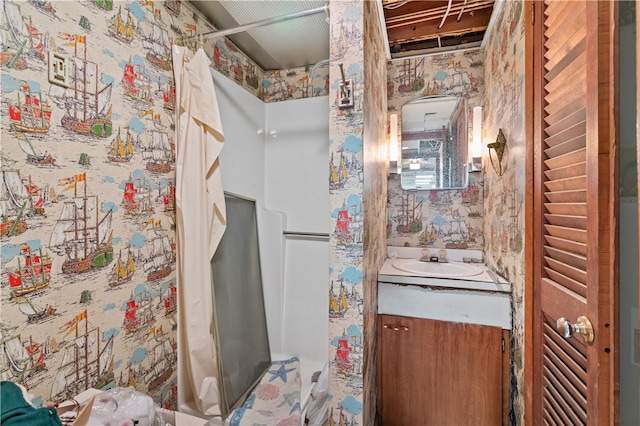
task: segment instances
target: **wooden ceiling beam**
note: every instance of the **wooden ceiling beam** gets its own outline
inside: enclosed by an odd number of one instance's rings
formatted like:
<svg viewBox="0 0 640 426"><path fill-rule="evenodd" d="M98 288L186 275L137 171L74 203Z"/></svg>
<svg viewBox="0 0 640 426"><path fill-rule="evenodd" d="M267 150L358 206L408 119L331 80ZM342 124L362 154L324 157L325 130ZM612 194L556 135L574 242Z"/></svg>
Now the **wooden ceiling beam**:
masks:
<svg viewBox="0 0 640 426"><path fill-rule="evenodd" d="M435 19L441 21L447 10L447 7L434 6L434 7L407 10L400 8L396 10L389 11L385 10L385 23L387 28L393 28L399 26ZM447 20L452 19L456 20L461 10L464 14L474 14L482 10L487 9L492 10L494 5L494 1L483 1L481 2L470 2L466 5L462 3L453 3L447 15ZM416 2L420 4L425 2Z"/></svg>
<svg viewBox="0 0 640 426"><path fill-rule="evenodd" d="M449 17L445 22L442 28L438 28L441 22L442 14L440 19L432 19L419 22L415 21L399 27L391 28L387 30L388 39L391 44L413 41L419 41L448 36L465 34L470 32L485 31L487 28L491 17L492 9L484 9L476 12L471 17L470 14L464 13L459 22L455 20L455 15Z"/></svg>

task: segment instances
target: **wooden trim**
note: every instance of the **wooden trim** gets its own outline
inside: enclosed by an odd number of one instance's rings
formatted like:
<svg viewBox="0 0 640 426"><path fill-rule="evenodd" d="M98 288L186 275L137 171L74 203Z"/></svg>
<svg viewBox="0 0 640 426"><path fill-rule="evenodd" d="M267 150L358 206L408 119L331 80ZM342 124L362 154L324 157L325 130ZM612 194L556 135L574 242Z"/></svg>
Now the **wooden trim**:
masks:
<svg viewBox="0 0 640 426"><path fill-rule="evenodd" d="M502 329L502 337L504 344L504 350L502 356L502 425L506 426L510 424L509 419L510 413L510 397L511 393L510 389L511 379L510 381L511 373L511 334L510 330Z"/></svg>
<svg viewBox="0 0 640 426"><path fill-rule="evenodd" d="M601 132L600 113L604 111L600 102L608 103L608 99L600 99L600 84L599 77L601 72L605 72L606 63L602 61L599 43L600 32L603 28L600 25L598 4L587 2L587 28L595 29L586 33L587 52L590 56L588 60L586 76L587 98L586 102L587 106L587 168L591 171L587 177L587 205L592 206L597 206L598 214L593 214L588 217L588 226L592 233L588 237L587 258L598 261L591 263L590 273L587 277L587 298L590 302L584 314L590 318L596 329L596 340L593 345L586 348L588 362L587 371L599 371L598 360L602 359L606 364L602 366L600 372L605 373L609 362L601 356L599 348L609 345L608 339L603 339L604 335L600 333L600 325L598 309L603 308L600 285L605 283L600 279L607 268L608 261L602 262L599 257L602 248L599 243L604 243L603 235L609 232L600 227L607 227L606 217L609 213L609 206L601 202L600 186L607 183L604 175L605 161L600 161L600 149L605 147L600 142L603 135ZM600 386L589 385L587 389L587 400L592 402L587 406L587 416L594 424L609 424L605 413L608 408L602 405L602 401L599 395L604 394L598 391ZM596 379L598 383L604 384L602 376L607 374L601 374ZM602 193L608 195L608 189L605 187Z"/></svg>
<svg viewBox="0 0 640 426"><path fill-rule="evenodd" d="M381 377L382 377L382 355L383 347L379 344L382 340L381 334L383 323L380 315L376 314L376 340L377 342L376 349L376 407L374 421L374 426L382 426L382 399L383 389Z"/></svg>
<svg viewBox="0 0 640 426"><path fill-rule="evenodd" d="M637 159L637 165L640 165L640 84L637 83L640 79L640 61L637 59L640 58L640 8L636 3L636 37L635 41L636 47L636 137ZM640 282L638 282L638 290L639 297L638 302L638 306L640 306ZM640 277L640 249L638 263L639 275ZM638 188L640 188L640 173L638 173ZM638 240L640 243L640 228L639 226L638 235ZM639 309L638 320L638 324L640 324L640 311ZM638 344L638 350L640 354L640 338ZM637 216L640 224L640 210Z"/></svg>
<svg viewBox="0 0 640 426"><path fill-rule="evenodd" d="M602 106L608 119L602 132L607 135L606 141L609 154L609 169L606 177L609 187L608 197L609 201L608 206L609 233L608 238L609 267L603 279L607 282L604 306L609 307L608 320L609 326L601 324L601 333L609 333L610 351L608 358L608 369L603 372L605 387L608 391L606 395L600 395L603 404L609 402L607 415L604 419L609 424L618 425L620 420L620 407L619 352L620 348L619 305L619 224L620 211L619 140L619 44L619 2L605 2L599 5L601 20L608 31L603 31L603 37L599 42L600 46L607 46L608 72L608 85L600 85L600 91L606 91L608 103ZM603 301L598 301L601 310Z"/></svg>
<svg viewBox="0 0 640 426"><path fill-rule="evenodd" d="M533 412L533 351L534 325L533 313L534 251L534 232L535 210L533 182L537 179L527 179L524 201L524 301L524 339L523 356L524 360L523 379L524 409L524 424L531 424ZM539 2L526 0L523 18L525 35L525 132L526 136L525 157L525 175L534 178L536 154L534 145L536 140L534 129L534 76L535 72L534 61L536 34L534 16L539 13L540 6ZM510 423L502 422L506 425Z"/></svg>
<svg viewBox="0 0 640 426"><path fill-rule="evenodd" d="M531 78L525 80L531 81L531 87L525 85L525 91L532 90L530 95L532 146L532 178L527 188L530 193L530 211L524 216L530 218L531 227L526 225L526 229L531 229L530 244L525 244L525 329L525 424L532 425L541 423L542 409L542 398L533 391L542 388L542 375L534 373L542 370L542 359L536 356L542 344L542 315L539 309L534 308L540 304L540 292L535 290L535 283L540 282L543 272L542 256L540 252L543 242L542 238L544 221L542 211L544 201L541 175L544 171L543 155L542 106L535 103L538 98L544 103L543 80L543 15L544 5L541 0L533 0L524 12L530 14L533 6L534 15L532 24L527 25L530 31L525 33L525 43L531 65L524 70L532 73ZM530 34L530 43L526 38Z"/></svg>
<svg viewBox="0 0 640 426"><path fill-rule="evenodd" d="M618 128L617 88L618 80L617 67L618 35L617 27L618 17L618 2L597 2L597 21L593 23L598 25L598 74L599 80L595 86L597 90L598 120L597 135L599 172L596 177L600 195L598 201L598 228L599 232L597 250L599 262L597 281L598 292L592 295L597 301L597 310L590 314L599 318L596 328L599 352L595 355L600 371L596 392L591 399L597 401L597 424L617 424L619 420L619 379L617 375L618 364L617 359L619 347L618 316L619 305L618 278L618 251L617 220L619 212L618 175Z"/></svg>

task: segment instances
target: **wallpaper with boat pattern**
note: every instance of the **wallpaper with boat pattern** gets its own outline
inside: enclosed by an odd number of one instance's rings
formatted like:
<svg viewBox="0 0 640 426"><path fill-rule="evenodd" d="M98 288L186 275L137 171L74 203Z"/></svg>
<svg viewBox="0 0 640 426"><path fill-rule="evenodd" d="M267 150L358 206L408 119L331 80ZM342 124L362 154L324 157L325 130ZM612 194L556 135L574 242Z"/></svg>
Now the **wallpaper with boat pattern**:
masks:
<svg viewBox="0 0 640 426"><path fill-rule="evenodd" d="M170 39L213 29L204 18L179 1L127 2L100 0L58 2L1 0L3 14L0 18L2 105L2 190L0 194L2 260L0 337L2 377L24 383L40 404L58 401L89 386L98 387L107 384L133 384L165 407L176 407L175 303L175 264L173 217L173 107L172 74L167 55ZM327 66L318 68L315 76L308 76L309 68L264 72L226 39L210 40L204 45L214 67L266 103L329 94L334 105L338 100L340 62L354 82L355 102L351 112L332 107L331 125L330 196L331 237L330 300L331 417L335 423L363 424L364 356L363 290L364 225L363 90L365 78L373 78L363 67L362 45L380 41L367 39L363 26L375 17L370 7L365 13L362 0L335 2L331 10L331 74ZM387 225L388 245L483 247L483 172L470 174L470 185L466 189L416 195L401 190L397 175L388 178ZM403 103L426 94L451 93L467 97L471 106L483 103L483 54L475 51L388 62L387 68L388 112L398 113ZM50 50L73 57L72 84L67 90L49 84L45 60ZM407 232L398 228L403 209L411 196L411 206L418 205L420 227ZM75 349L90 352L89 368L76 374ZM446 229L464 222L462 241L448 241Z"/></svg>
<svg viewBox="0 0 640 426"><path fill-rule="evenodd" d="M332 3L330 18L330 79L329 100L330 104L329 135L330 162L329 167L329 213L330 217L329 264L329 353L330 369L329 388L331 397L329 408L330 424L363 425L363 414L365 354L365 345L369 343L365 338L363 317L365 285L363 273L365 232L364 177L364 121L363 108L364 100L365 66L362 46L365 42L364 25L364 2L357 0L349 0ZM347 81L352 81L353 106L341 108L340 86L342 73L341 66Z"/></svg>
<svg viewBox="0 0 640 426"><path fill-rule="evenodd" d="M388 185L387 228L388 246L428 247L460 249L483 249L483 180L481 172L468 173L468 184L465 188L448 190L414 191L403 191L400 185L400 174L390 174ZM423 96L448 95L466 98L468 106L468 123L472 123L472 110L474 106L481 106L484 93L484 55L480 49L394 60L388 62L387 71L388 114L398 114L398 140L401 144L402 105Z"/></svg>
<svg viewBox="0 0 640 426"><path fill-rule="evenodd" d="M499 274L512 283L512 305L510 414L510 424L524 424L524 325L525 252L525 217L524 206L527 183L526 167L525 104L525 20L525 6L523 1L508 1L498 3L495 19L495 31L488 35L485 50L486 61L484 71L486 90L484 121L486 143L494 142L501 128L507 141L507 147L504 158L504 175L498 176L486 154L484 160L485 191L484 206L485 262Z"/></svg>
<svg viewBox="0 0 640 426"><path fill-rule="evenodd" d="M175 101L170 46L177 37L213 30L201 15L179 0L125 2L106 0L52 2L43 0L2 0L0 18L1 135L0 230L2 273L0 280L0 372L2 379L23 383L39 405L58 402L87 388L129 384L152 396L160 406L176 408L176 300L174 206L175 160L173 134ZM268 76L226 39L216 39L204 46L215 68L263 100L285 96L273 89L285 78L299 81L307 69L293 70ZM50 52L70 57L67 88L48 83L47 60ZM287 90L286 98L326 94L326 71L318 70L316 86L303 78L301 91Z"/></svg>
<svg viewBox="0 0 640 426"><path fill-rule="evenodd" d="M172 408L176 405L176 298L174 212L175 178L173 128L174 93L169 42L179 33L204 29L200 20L179 2L114 2L107 0L57 2L3 0L1 4L2 152L2 179L0 197L2 258L1 377L27 385L37 404L57 403L89 387L131 385L153 397L159 405ZM68 88L48 83L47 60L50 52L70 57Z"/></svg>
<svg viewBox="0 0 640 426"><path fill-rule="evenodd" d="M387 113L398 113L405 102L430 94L450 94L467 97L470 107L480 104L484 92L483 77L483 56L480 51L413 58L388 62L381 81L376 80L376 59L383 56L382 41L362 29L372 27L377 15L363 1L349 1L332 7L330 99L332 103L330 126L331 152L329 170L331 230L330 249L330 325L331 395L330 420L335 424L362 425L374 420L375 412L375 383L373 377L375 366L375 316L365 312L377 306L376 279L367 276L367 270L377 270L377 246L384 241L385 233L377 235L375 229L386 230L387 245L483 249L482 222L482 173L471 173L468 187L459 190L420 192L402 191L398 175L390 175L384 186L374 182L379 168L386 168L384 159L367 157L367 151L387 152L383 147L388 141ZM354 108L339 108L340 64L343 68L347 79L354 82ZM387 198L378 203L370 185L380 191L387 185ZM371 55L362 54L361 46L378 46L378 51ZM386 103L386 108L377 118L371 110ZM383 134L375 134L376 120L382 120ZM386 84L386 91L375 90ZM387 99L376 99L376 93ZM411 221L413 226L402 228Z"/></svg>

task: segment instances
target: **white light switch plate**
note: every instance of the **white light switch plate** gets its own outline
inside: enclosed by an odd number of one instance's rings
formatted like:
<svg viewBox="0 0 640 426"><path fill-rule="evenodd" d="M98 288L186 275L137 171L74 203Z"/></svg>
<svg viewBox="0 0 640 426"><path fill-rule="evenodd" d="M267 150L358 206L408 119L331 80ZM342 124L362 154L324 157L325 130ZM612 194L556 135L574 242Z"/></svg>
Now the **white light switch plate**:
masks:
<svg viewBox="0 0 640 426"><path fill-rule="evenodd" d="M49 50L48 59L48 79L51 84L57 85L66 88L70 86L70 66L69 57L63 54Z"/></svg>

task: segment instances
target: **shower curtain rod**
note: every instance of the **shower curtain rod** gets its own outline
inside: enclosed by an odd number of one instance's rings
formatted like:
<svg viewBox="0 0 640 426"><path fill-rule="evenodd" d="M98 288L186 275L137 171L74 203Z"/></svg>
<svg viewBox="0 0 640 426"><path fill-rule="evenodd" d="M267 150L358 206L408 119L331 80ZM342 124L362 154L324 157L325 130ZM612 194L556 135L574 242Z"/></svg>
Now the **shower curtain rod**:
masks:
<svg viewBox="0 0 640 426"><path fill-rule="evenodd" d="M327 5L320 7L271 18L269 18L251 23L241 25L237 27L221 30L217 30L191 36L186 38L185 41L191 41L199 38L200 37L220 37L234 34L251 30L260 27L271 24L282 22L293 19L328 11L328 3Z"/></svg>

